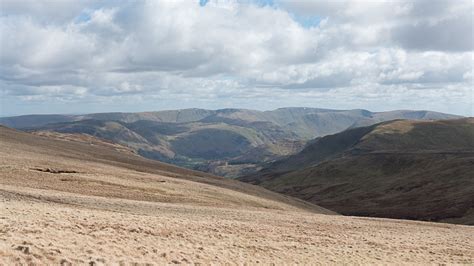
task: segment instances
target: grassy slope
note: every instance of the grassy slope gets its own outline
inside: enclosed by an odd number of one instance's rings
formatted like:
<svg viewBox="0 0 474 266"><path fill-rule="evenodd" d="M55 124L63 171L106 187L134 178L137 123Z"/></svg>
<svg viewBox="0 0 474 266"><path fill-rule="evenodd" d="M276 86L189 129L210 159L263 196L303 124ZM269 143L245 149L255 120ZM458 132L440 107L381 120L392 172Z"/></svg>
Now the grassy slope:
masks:
<svg viewBox="0 0 474 266"><path fill-rule="evenodd" d="M349 130L342 133L321 138L298 154L276 163L256 174L241 179L273 190L304 199L347 215L355 215L457 222L474 225L474 178L474 119L467 119L430 122L396 121L369 127Z"/></svg>
<svg viewBox="0 0 474 266"><path fill-rule="evenodd" d="M205 185L202 191L197 190L193 198L207 198L218 197L215 201L228 202L238 201L239 199L231 199L226 193L227 189L241 194L244 201L247 195L271 201L278 205L284 204L301 209L321 213L334 213L315 205L272 192L262 188L237 181L223 178L200 172L189 170L147 159L128 152L118 152L113 148L102 145L92 145L75 141L67 141L49 137L43 137L10 129L0 126L0 143L2 159L7 163L11 161L16 163L23 161L23 165L15 173L26 172L20 176L40 188L45 187L49 188L54 187L61 191L68 191L76 189L63 182L55 182L54 175L47 179L37 182L28 176L37 177L28 167L48 167L70 170L69 168L74 170L79 169L78 176L84 173L102 172L107 168L117 168L120 172L125 171L134 175L150 175L163 176L176 179L168 184L163 184L164 187L175 184L179 184L183 186L194 186L188 181L195 182L197 187ZM132 190L128 193L117 191L119 197L129 198L132 194L139 197L140 191ZM8 178L9 175L2 175L3 184L18 184L19 180ZM97 189L92 185L89 190L95 193L111 193L115 191L115 187L111 191ZM149 198L159 198L168 194L149 194ZM177 193L183 198L177 198L178 201L187 201L188 196ZM84 175L84 180L78 184L88 184L88 174ZM149 185L159 186L159 182L153 182ZM7 152L16 154L8 158ZM97 180L100 184L108 182ZM2 170L9 169L7 164ZM212 191L218 191L214 196Z"/></svg>

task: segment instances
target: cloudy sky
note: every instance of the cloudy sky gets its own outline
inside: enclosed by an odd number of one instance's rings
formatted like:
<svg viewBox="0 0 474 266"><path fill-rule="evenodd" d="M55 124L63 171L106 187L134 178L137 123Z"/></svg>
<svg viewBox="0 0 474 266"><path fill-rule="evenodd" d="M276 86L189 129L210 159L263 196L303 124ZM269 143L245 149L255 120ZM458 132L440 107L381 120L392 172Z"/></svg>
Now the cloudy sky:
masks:
<svg viewBox="0 0 474 266"><path fill-rule="evenodd" d="M146 111L195 107L212 109L234 107L266 110L287 106L299 106L344 109L361 108L376 111L396 109L425 109L473 116L473 5L471 0L369 1L266 0L254 1L164 1L24 0L0 0L0 116L36 113L82 113L116 111Z"/></svg>

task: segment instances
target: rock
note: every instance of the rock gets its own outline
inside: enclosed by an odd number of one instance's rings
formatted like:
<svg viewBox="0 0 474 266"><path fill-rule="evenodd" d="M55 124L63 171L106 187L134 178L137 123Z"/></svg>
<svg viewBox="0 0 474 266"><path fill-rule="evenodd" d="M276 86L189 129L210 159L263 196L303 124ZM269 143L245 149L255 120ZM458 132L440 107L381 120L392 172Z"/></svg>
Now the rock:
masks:
<svg viewBox="0 0 474 266"><path fill-rule="evenodd" d="M24 253L25 254L30 254L30 250L28 246L22 246L20 245L16 247L16 250L18 250Z"/></svg>

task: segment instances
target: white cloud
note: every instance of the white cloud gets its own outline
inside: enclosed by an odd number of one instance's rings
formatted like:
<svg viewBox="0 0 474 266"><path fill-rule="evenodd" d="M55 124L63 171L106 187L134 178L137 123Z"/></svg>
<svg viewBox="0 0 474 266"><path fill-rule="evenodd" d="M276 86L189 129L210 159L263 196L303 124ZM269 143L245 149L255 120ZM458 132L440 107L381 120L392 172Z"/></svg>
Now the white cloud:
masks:
<svg viewBox="0 0 474 266"><path fill-rule="evenodd" d="M136 102L142 100L147 109L156 109L146 98L165 99L179 108L185 98L191 108L194 99L211 108L223 105L251 107L251 103L270 108L288 105L319 105L336 108L364 108L362 102L375 109L384 109L388 104L377 106L372 100L378 97L391 101L394 108L425 108L414 100L429 96L431 102L465 94L463 99L472 99L472 3L467 1L279 1L273 6L262 6L232 1L212 1L202 8L197 2L183 1L54 1L50 7L26 1L2 1L0 21L0 83L4 95L15 101L54 99L69 100L77 104L114 97L121 100L129 98ZM299 16L312 16L321 19L320 25L302 25ZM463 109L453 106L453 112L469 114L466 102ZM8 110L1 112L12 113L22 111ZM325 103L320 97L332 100ZM425 103L426 108L434 105Z"/></svg>

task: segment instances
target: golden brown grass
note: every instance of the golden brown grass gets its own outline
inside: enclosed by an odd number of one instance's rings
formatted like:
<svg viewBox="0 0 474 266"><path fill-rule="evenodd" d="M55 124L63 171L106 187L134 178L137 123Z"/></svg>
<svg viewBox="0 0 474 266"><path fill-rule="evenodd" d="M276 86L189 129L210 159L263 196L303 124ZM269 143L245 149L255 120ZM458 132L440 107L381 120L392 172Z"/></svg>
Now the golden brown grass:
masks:
<svg viewBox="0 0 474 266"><path fill-rule="evenodd" d="M134 155L117 152L111 148L93 146L67 141L52 140L0 128L0 264L60 264L177 263L291 263L316 264L339 263L371 263L375 264L398 263L474 263L474 227L465 226L394 220L347 217L332 215L327 210L253 186L146 160ZM43 171L36 168L53 170Z"/></svg>

